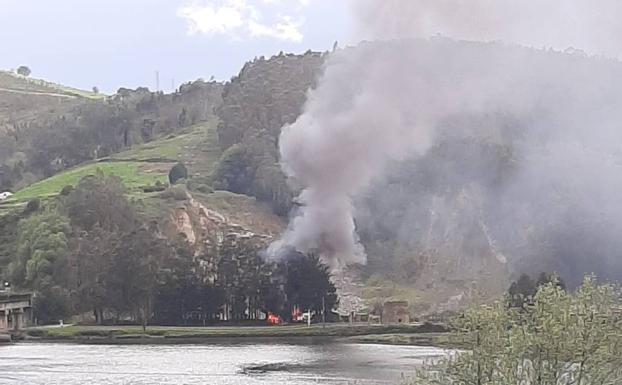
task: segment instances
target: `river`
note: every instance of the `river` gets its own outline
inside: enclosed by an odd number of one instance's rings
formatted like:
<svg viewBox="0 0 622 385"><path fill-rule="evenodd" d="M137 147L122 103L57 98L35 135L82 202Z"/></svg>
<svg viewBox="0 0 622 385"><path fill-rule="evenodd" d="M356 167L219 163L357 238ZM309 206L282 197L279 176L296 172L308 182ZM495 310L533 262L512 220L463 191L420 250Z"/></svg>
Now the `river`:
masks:
<svg viewBox="0 0 622 385"><path fill-rule="evenodd" d="M42 343L22 343L0 346L0 385L23 384L68 385L97 384L114 385L175 384L271 385L280 384L296 385L317 384L355 385L399 384L401 376L410 374L423 360L444 354L442 350L428 347L397 346L317 341L297 341L289 343L278 340L260 342L254 341L220 342L211 344L179 345L101 345Z"/></svg>

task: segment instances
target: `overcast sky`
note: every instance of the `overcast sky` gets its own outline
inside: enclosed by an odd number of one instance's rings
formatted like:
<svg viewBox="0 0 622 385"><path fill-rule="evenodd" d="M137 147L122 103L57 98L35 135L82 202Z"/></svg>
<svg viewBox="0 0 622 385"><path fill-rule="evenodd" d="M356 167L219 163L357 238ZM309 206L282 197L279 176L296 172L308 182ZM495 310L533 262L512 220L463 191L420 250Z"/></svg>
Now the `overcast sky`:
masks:
<svg viewBox="0 0 622 385"><path fill-rule="evenodd" d="M336 40L342 42L347 39L351 24L346 1L333 0L56 0L0 0L0 69L10 69L27 64L32 70L32 76L86 89L96 86L109 94L122 86L134 88L141 85L155 89L155 71L159 69L161 90L170 91L173 78L176 84L201 77L226 80L237 73L245 61L261 55L270 56L281 51L299 53L308 50L329 50Z"/></svg>

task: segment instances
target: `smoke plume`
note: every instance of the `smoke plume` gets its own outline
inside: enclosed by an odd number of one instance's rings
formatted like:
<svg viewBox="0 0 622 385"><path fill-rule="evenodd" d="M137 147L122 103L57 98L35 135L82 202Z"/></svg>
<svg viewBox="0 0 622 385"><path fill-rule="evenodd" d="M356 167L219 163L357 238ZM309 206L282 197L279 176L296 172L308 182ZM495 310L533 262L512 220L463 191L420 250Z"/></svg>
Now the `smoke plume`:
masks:
<svg viewBox="0 0 622 385"><path fill-rule="evenodd" d="M283 170L299 193L299 207L282 239L271 247L273 252L286 245L305 250L318 250L335 266L367 261L356 231L357 204L353 203L373 185L377 185L396 163L424 158L431 148L456 135L480 143L491 143L511 153L512 174L492 193L483 186L479 193L481 218L488 238L493 237L508 254L524 252L536 242L516 229L534 229L550 235L538 252L560 253L560 246L580 235L599 245L608 266L618 262L613 254L614 229L622 227L622 207L617 198L622 188L622 158L617 147L622 141L622 65L617 61L587 57L576 48L592 54L619 55L617 18L622 15L622 6L615 1L534 1L366 0L353 2L360 36L372 40L331 54L317 88L309 92L305 110L295 123L282 129L280 148ZM393 226L401 232L410 227L412 237L416 237L420 219L404 214ZM559 48L575 47L573 54L524 48L512 44ZM505 121L520 122L508 129L506 123L489 125L491 116L503 116ZM445 172L445 187L465 176ZM495 164L479 164L476 173L485 176ZM466 187L484 179L475 177L463 183L462 191L475 191ZM568 220L570 212L579 213L581 224ZM423 197L411 196L412 205L422 204ZM467 162L456 152L454 163ZM404 212L419 212L403 206ZM427 171L443 172L430 166ZM506 43L475 42L492 40ZM591 249L582 243L582 251ZM434 37L439 34L453 38Z"/></svg>

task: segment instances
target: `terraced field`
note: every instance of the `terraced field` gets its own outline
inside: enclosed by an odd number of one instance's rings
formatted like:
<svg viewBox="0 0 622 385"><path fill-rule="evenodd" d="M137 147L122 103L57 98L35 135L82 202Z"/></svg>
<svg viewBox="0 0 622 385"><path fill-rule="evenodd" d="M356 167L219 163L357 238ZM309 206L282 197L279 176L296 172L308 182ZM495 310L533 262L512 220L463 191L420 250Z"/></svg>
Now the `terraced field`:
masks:
<svg viewBox="0 0 622 385"><path fill-rule="evenodd" d="M122 179L131 197L143 198L151 195L143 192L143 188L158 183L168 183L168 173L171 167L179 161L184 161L192 175L201 177L209 178L220 155L220 150L217 144L216 127L215 121L190 127L182 134L147 143L117 154L109 158L100 159L63 172L29 186L17 192L9 199L0 204L0 216L13 208L25 205L28 201L35 198L48 199L57 196L65 186L77 184L80 179L86 176L95 174L100 171L106 174L118 176Z"/></svg>

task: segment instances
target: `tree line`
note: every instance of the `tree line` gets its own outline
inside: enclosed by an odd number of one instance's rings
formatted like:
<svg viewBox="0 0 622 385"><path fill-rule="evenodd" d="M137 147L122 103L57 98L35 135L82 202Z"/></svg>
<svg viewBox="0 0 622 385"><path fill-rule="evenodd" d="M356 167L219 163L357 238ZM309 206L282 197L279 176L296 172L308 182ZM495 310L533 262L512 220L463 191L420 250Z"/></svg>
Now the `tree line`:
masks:
<svg viewBox="0 0 622 385"><path fill-rule="evenodd" d="M248 238L231 235L213 247L196 251L182 235L170 240L161 235L156 227L145 223L136 209L135 204L126 197L124 187L119 177L99 174L83 178L75 187L65 187L58 199L43 206L31 208L32 212L20 220L16 228L13 256L4 274L14 287L35 290L34 315L39 323L57 322L73 315L89 315L98 323L153 323L173 325L204 325L219 322L259 322L268 312L290 320L293 306L320 312L324 300L326 310L330 312L337 299L328 268L317 257L292 251L289 257L279 262L269 262L260 256L263 245Z"/></svg>

